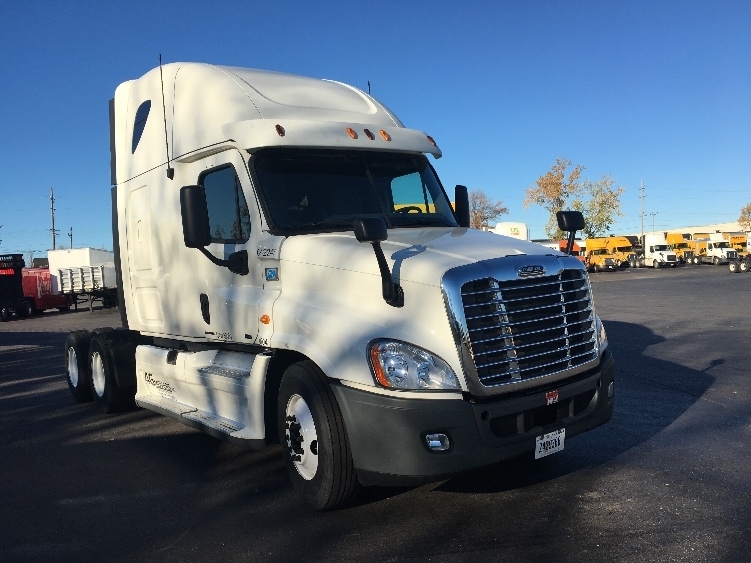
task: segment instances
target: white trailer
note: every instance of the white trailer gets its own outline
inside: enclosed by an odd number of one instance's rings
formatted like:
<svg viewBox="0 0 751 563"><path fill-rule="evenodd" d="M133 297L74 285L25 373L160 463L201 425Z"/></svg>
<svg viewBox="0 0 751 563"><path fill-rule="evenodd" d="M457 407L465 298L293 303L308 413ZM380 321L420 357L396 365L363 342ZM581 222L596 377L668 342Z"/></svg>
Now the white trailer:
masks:
<svg viewBox="0 0 751 563"><path fill-rule="evenodd" d="M468 190L460 185L455 189L456 212L426 155L441 156L437 143L423 132L405 128L399 119L372 96L345 84L272 72L194 63L173 63L119 86L110 105L115 266L118 282L122 329L71 332L66 345L66 370L70 389L77 400L93 399L106 413L136 404L223 439L255 449L279 441L290 477L306 502L320 510L350 503L360 485L422 483L519 455L542 457L563 449L567 439L607 422L614 411L614 366L603 325L595 314L588 277L580 260L529 242L469 228ZM581 213L562 213L560 228L574 232L584 226Z"/></svg>
<svg viewBox="0 0 751 563"><path fill-rule="evenodd" d="M86 247L86 248L54 250L48 251L48 259L53 295L64 294L68 295L76 307L80 302L87 302L91 310L94 301L99 300L107 307L115 305L117 301L117 284L114 252Z"/></svg>

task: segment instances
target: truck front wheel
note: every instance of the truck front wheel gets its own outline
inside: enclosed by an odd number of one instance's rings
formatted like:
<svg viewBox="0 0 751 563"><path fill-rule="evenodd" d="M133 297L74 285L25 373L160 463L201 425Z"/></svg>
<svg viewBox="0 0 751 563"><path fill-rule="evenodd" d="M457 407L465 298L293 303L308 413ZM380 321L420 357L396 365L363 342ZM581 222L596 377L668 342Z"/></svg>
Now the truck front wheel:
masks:
<svg viewBox="0 0 751 563"><path fill-rule="evenodd" d="M112 349L112 341L108 331L94 333L89 348L89 364L91 372L90 380L92 394L95 401L104 413L120 412L128 409L134 403L135 387L118 388L115 372L114 353Z"/></svg>
<svg viewBox="0 0 751 563"><path fill-rule="evenodd" d="M286 466L294 487L315 510L329 510L344 506L351 502L357 492L358 484L342 415L325 375L312 362L304 361L289 366L283 375L278 398L278 430Z"/></svg>
<svg viewBox="0 0 751 563"><path fill-rule="evenodd" d="M91 335L87 330L80 330L69 333L65 345L65 356L66 376L69 389L74 398L78 402L92 401L92 397L90 383L90 372L88 360L88 352Z"/></svg>
<svg viewBox="0 0 751 563"><path fill-rule="evenodd" d="M718 265L720 264L720 260L716 255L713 259L713 263L714 265Z"/></svg>

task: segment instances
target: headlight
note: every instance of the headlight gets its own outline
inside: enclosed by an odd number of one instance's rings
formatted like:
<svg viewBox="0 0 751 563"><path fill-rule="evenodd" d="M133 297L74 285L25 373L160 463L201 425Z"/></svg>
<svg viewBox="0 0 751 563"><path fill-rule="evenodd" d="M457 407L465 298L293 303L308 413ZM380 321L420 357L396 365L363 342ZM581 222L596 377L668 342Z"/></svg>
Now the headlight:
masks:
<svg viewBox="0 0 751 563"><path fill-rule="evenodd" d="M597 328L599 347L600 351L603 351L608 345L607 337L604 325L598 315L596 315L596 330Z"/></svg>
<svg viewBox="0 0 751 563"><path fill-rule="evenodd" d="M371 365L376 381L385 388L419 390L425 389L456 390L460 389L459 381L453 371L444 360L421 348L399 341L377 341L370 344L369 349L369 356Z"/></svg>

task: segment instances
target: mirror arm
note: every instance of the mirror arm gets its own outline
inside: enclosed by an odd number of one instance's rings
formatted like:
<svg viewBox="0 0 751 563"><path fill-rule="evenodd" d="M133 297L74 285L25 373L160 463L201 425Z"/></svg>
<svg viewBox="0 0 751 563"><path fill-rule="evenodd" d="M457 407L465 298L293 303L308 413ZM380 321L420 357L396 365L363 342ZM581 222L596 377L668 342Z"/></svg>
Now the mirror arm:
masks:
<svg viewBox="0 0 751 563"><path fill-rule="evenodd" d="M382 289L383 297L386 303L394 307L404 307L404 295L402 287L394 282L384 254L379 242L371 242L372 246L376 255L377 260L382 280Z"/></svg>
<svg viewBox="0 0 751 563"><path fill-rule="evenodd" d="M246 275L249 273L248 260L248 255L247 250L238 251L231 254L227 260L218 258L212 254L204 247L199 247L198 250L208 258L213 263L219 266L226 267L232 272L241 275Z"/></svg>

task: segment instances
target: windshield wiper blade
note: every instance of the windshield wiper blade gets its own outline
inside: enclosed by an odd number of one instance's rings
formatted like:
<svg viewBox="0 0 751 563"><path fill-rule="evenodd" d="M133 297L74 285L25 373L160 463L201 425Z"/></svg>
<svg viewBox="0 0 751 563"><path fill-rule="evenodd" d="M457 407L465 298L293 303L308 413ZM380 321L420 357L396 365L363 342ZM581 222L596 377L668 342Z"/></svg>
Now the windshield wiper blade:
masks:
<svg viewBox="0 0 751 563"><path fill-rule="evenodd" d="M448 221L439 217L412 217L408 218L404 218L392 219L392 223L396 226L424 225L443 226L455 226Z"/></svg>

